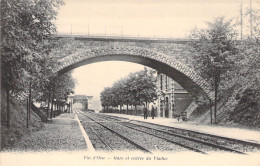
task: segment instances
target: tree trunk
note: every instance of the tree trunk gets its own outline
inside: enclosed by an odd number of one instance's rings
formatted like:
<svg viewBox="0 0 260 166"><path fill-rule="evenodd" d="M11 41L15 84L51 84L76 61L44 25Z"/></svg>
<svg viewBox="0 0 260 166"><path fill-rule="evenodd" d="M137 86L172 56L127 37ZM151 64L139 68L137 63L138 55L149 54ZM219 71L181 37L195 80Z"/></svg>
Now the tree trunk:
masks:
<svg viewBox="0 0 260 166"><path fill-rule="evenodd" d="M128 113L128 100L127 102L127 115Z"/></svg>
<svg viewBox="0 0 260 166"><path fill-rule="evenodd" d="M48 102L47 113L47 120L49 115L49 110L51 97L51 90L49 90L48 98Z"/></svg>
<svg viewBox="0 0 260 166"><path fill-rule="evenodd" d="M217 113L217 97L218 93L217 95L218 91L218 77L216 73L215 80L215 106L214 110L215 108L214 113L214 119L215 121L213 122L217 123L216 117Z"/></svg>
<svg viewBox="0 0 260 166"><path fill-rule="evenodd" d="M209 103L210 115L210 124L212 124L212 109L211 106L212 108L212 103L211 99L209 99Z"/></svg>
<svg viewBox="0 0 260 166"><path fill-rule="evenodd" d="M135 103L135 115L137 115L137 105Z"/></svg>
<svg viewBox="0 0 260 166"><path fill-rule="evenodd" d="M6 93L7 97L6 101L7 107L6 112L7 110L7 126L9 129L10 125L10 94L9 85L7 85L6 88Z"/></svg>
<svg viewBox="0 0 260 166"><path fill-rule="evenodd" d="M53 111L54 97L54 92L52 90L52 98L51 109L50 118L51 120L53 115Z"/></svg>
<svg viewBox="0 0 260 166"><path fill-rule="evenodd" d="M73 108L73 102L70 102L70 112L73 113L72 106Z"/></svg>
<svg viewBox="0 0 260 166"><path fill-rule="evenodd" d="M26 120L26 126L28 130L29 124L29 97L27 97L26 102L27 109L26 112L27 113Z"/></svg>
<svg viewBox="0 0 260 166"><path fill-rule="evenodd" d="M53 117L55 118L56 117L55 113L56 115L57 109L57 103L55 101L54 113ZM57 100L57 99L56 98L56 100Z"/></svg>

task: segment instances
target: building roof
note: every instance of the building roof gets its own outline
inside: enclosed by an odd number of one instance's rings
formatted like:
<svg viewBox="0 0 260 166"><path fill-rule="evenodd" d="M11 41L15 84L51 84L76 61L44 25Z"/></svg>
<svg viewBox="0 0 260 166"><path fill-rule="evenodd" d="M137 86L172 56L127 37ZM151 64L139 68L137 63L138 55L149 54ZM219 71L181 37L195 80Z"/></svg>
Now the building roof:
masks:
<svg viewBox="0 0 260 166"><path fill-rule="evenodd" d="M71 97L74 99L87 99L87 96L85 95L75 95Z"/></svg>

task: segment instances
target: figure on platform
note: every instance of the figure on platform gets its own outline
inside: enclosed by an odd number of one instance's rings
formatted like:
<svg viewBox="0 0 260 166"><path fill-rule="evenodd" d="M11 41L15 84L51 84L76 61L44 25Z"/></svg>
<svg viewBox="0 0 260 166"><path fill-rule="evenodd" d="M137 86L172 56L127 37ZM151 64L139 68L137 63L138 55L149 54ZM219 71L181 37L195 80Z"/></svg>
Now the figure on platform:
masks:
<svg viewBox="0 0 260 166"><path fill-rule="evenodd" d="M154 119L155 114L155 110L152 104L151 113L152 119Z"/></svg>
<svg viewBox="0 0 260 166"><path fill-rule="evenodd" d="M144 119L147 119L147 108L145 106L143 109L144 117Z"/></svg>

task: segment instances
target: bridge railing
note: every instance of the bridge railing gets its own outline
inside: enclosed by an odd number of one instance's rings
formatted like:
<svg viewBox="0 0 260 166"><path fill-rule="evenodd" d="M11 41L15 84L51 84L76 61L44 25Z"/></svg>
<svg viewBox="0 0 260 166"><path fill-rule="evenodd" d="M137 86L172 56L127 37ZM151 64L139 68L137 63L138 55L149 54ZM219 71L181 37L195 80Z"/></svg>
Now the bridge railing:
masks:
<svg viewBox="0 0 260 166"><path fill-rule="evenodd" d="M107 39L111 38L112 39L125 39L142 40L157 40L174 41L190 41L190 39L186 38L175 38L163 36L159 37L148 37L144 36L128 35L106 34L95 34L77 33L72 33L61 32L53 34L58 37L70 37L87 38L92 38Z"/></svg>

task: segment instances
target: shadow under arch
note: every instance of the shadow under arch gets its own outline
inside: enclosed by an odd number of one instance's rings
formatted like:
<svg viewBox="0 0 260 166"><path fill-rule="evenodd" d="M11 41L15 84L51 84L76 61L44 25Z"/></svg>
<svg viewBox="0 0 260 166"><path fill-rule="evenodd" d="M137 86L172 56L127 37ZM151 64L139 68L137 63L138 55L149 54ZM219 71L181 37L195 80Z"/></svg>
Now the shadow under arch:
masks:
<svg viewBox="0 0 260 166"><path fill-rule="evenodd" d="M124 61L136 63L144 65L150 67L159 71L160 72L165 74L177 82L188 92L194 97L202 96L206 99L210 99L214 102L214 94L210 91L210 87L208 83L200 76L193 70L184 64L178 61L172 57L150 49L138 47L130 46L126 46L115 45L109 46L97 47L80 51L65 57L59 60L54 72L61 74L74 69L81 66L97 62L108 61Z"/></svg>

